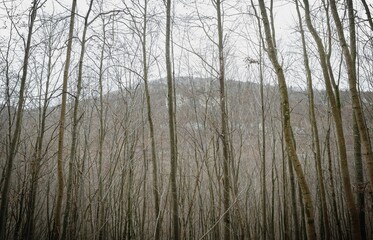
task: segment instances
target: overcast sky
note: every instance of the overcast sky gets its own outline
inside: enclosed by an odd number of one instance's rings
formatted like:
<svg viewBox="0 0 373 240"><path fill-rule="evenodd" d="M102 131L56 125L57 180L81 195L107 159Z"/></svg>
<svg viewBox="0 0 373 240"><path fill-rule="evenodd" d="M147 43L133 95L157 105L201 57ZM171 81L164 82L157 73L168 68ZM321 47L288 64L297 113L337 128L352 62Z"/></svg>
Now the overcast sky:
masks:
<svg viewBox="0 0 373 240"><path fill-rule="evenodd" d="M198 54L205 54L212 63L218 57L212 53L208 55L208 49L214 50L214 45L207 37L216 38L216 32L213 27L216 22L215 18L216 12L210 0L174 0L174 22L173 33L175 61L175 71L177 76L183 76L191 74L204 77L206 73L201 67L200 59L189 51L193 48ZM253 66L248 67L244 60L248 57L258 58L258 44L257 23L254 17L250 17L253 13L250 2L246 0L226 0L223 5L225 17L224 27L226 43L227 78L245 81L258 81L253 73L258 70ZM274 8L276 35L280 58L283 63L289 85L305 87L304 80L295 72L302 64L299 32L296 31L298 23L294 4L290 1L276 0ZM19 32L26 31L27 11L32 1L15 1L2 1L0 10L1 36L5 41L9 33L9 26L10 22L6 15L5 9L15 9L15 14L23 17L18 25L22 26ZM68 11L71 7L71 0L47 0L39 12L39 16L44 13L49 14L53 13L62 17L68 17ZM113 0L104 2L103 7L105 11L125 8L122 0ZM159 65L151 69L153 80L164 76L164 64L161 60ZM158 50L159 60L163 57L164 36L162 24L159 30ZM164 8L162 0L151 0L150 4L156 7L160 19L163 19ZM88 0L79 0L77 14L83 17L87 12ZM205 29L201 28L201 23L197 18L198 14L204 19ZM80 34L77 26L81 26L81 18L77 18L80 22L76 26L75 33ZM272 76L265 80L270 83L277 81ZM315 77L315 87L322 86ZM268 68L268 74L271 75L272 68ZM95 5L96 13L98 10L97 4ZM206 28L212 31L206 33ZM95 16L94 10L91 16Z"/></svg>

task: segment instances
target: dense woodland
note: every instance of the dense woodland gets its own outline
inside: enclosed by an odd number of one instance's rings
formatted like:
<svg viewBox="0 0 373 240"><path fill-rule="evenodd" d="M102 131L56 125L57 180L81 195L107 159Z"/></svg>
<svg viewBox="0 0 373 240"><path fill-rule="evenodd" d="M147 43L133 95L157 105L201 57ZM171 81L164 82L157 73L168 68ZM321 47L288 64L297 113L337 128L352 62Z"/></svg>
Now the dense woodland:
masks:
<svg viewBox="0 0 373 240"><path fill-rule="evenodd" d="M0 6L0 166L1 176L0 239L211 239L359 239L373 239L373 156L371 138L373 126L373 5L369 0L115 0L56 1L47 0L2 0Z"/></svg>

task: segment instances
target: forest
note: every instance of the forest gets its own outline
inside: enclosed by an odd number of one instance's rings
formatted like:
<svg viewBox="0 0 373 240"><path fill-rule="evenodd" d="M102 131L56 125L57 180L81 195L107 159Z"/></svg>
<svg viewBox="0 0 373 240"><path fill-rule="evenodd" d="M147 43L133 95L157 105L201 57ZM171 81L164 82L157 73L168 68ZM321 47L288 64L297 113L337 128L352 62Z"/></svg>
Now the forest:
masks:
<svg viewBox="0 0 373 240"><path fill-rule="evenodd" d="M314 239L360 240L373 239L373 153L372 149L373 111L373 2L369 0L86 0L1 0L0 8L0 240L130 239L215 240L277 239L281 240Z"/></svg>

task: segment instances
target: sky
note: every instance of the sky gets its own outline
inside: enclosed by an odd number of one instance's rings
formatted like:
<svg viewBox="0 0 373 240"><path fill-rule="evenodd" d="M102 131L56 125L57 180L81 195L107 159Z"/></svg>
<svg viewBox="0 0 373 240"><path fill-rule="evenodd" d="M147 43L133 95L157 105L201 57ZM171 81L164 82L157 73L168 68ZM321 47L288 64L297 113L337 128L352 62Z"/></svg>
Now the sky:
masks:
<svg viewBox="0 0 373 240"><path fill-rule="evenodd" d="M192 75L198 77L208 77L209 73L198 55L205 58L217 68L217 60L216 47L211 40L216 39L216 12L210 0L176 0L174 4L173 14L175 19L173 29L175 76L181 76ZM259 54L258 48L259 44L257 22L253 16L253 11L248 0L226 0L223 5L224 9L224 31L227 71L227 78L242 81L258 81L257 72L259 67L252 65L248 66L244 59L248 58L257 59ZM304 88L305 84L304 76L299 76L299 69L302 65L300 42L300 37L297 31L297 18L294 4L289 1L278 0L274 2L274 13L276 33L276 39L278 46L280 59L283 63L289 86ZM14 19L17 23L19 33L24 35L27 29L27 15L31 2L22 0L10 1L3 0L0 5L0 35L5 41L9 35L10 22L6 15L6 9L15 9L16 15ZM164 25L163 21L164 7L163 2L159 0L151 0L150 4L156 8L156 16L153 18L160 22L157 38L154 42L158 47L153 50L159 63L152 65L151 70L151 79L157 79L165 77L164 64L162 59L164 55ZM43 6L39 11L39 15L54 13L62 18L68 18L68 11L71 7L71 0L46 0ZM86 13L88 6L88 0L80 0L77 7L78 21L76 28L82 29L82 18ZM105 12L115 9L123 9L125 4L120 0L104 1L103 7ZM269 61L266 61L266 83L275 83L276 81ZM323 88L320 76L315 75L315 88ZM91 26L98 34L101 21L97 21L97 27ZM91 16L95 15L99 10L96 4ZM93 58L96 51L92 46L90 52L93 48L93 55L89 53L87 57ZM19 50L18 58L22 59L22 50ZM81 36L81 32L75 30L75 35ZM73 44L78 53L79 44ZM314 65L317 72L317 61ZM196 17L200 16L202 20Z"/></svg>

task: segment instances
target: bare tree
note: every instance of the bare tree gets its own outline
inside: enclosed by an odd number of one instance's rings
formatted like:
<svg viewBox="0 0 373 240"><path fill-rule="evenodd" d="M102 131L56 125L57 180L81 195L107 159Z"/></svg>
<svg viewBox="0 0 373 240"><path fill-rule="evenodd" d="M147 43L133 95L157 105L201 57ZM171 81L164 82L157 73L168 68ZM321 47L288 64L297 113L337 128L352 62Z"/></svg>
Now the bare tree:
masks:
<svg viewBox="0 0 373 240"><path fill-rule="evenodd" d="M65 63L63 76L62 95L59 125L58 149L57 162L58 188L56 192L56 206L54 216L53 231L53 235L55 239L60 239L61 235L61 221L62 203L64 191L64 185L63 162L64 142L65 122L66 116L67 94L67 89L69 74L70 63L72 48L73 34L75 18L75 13L77 2L77 0L73 0L71 10L69 30L67 45L66 54L66 59Z"/></svg>
<svg viewBox="0 0 373 240"><path fill-rule="evenodd" d="M355 20L355 16L353 4L353 0L347 0L347 8L349 24L349 30L350 42L348 47L341 20L340 20L335 0L330 0L330 5L332 14L338 35L339 39L340 46L341 46L347 70L349 89L355 116L356 116L356 121L359 128L360 135L363 148L363 155L365 159L368 172L368 179L372 187L373 181L373 154L368 130L359 96L357 80L356 63L356 39ZM358 230L355 229L354 232Z"/></svg>
<svg viewBox="0 0 373 240"><path fill-rule="evenodd" d="M276 72L281 98L282 115L284 127L284 134L286 143L287 151L292 162L294 168L297 175L300 186L302 193L303 199L305 206L306 219L307 227L307 238L312 239L316 238L316 235L314 223L314 212L312 199L308 184L305 178L305 176L294 145L295 141L293 137L291 124L290 119L290 115L289 102L287 88L284 73L281 65L278 60L277 56L277 52L274 43L275 39L273 39L266 9L264 2L265 1L259 0L259 4L261 12L263 24L267 46L267 52L271 61Z"/></svg>
<svg viewBox="0 0 373 240"><path fill-rule="evenodd" d="M73 6L55 5L51 15L48 1L45 10L38 8L31 41L21 121L7 194L3 192L6 186L8 165L16 127L25 51L33 6L16 6L21 0L0 2L0 56L0 178L1 194L8 198L2 225L1 239L201 239L348 239L356 237L356 228L363 239L370 239L373 232L371 208L372 197L363 141L357 118L350 96L347 64L330 1L313 2L311 7L306 0L277 1L173 0L121 0L121 6L103 1L72 2ZM334 1L345 41L356 71L356 88L366 127L371 128L373 94L366 89L372 71L369 17L363 1L358 0L353 7ZM296 12L297 18L282 22L283 11ZM283 34L295 30L295 34ZM355 21L356 31L351 25Z"/></svg>
<svg viewBox="0 0 373 240"><path fill-rule="evenodd" d="M230 240L231 230L230 209L231 205L230 200L231 183L230 168L229 148L228 123L228 119L226 102L225 83L225 64L223 36L222 0L217 0L214 2L217 13L217 19L218 41L219 63L219 94L221 122L221 132L220 137L222 142L223 148L223 191L224 219L223 217L224 225L224 240Z"/></svg>
<svg viewBox="0 0 373 240"><path fill-rule="evenodd" d="M131 18L135 33L139 38L141 44L142 52L142 59L143 71L141 76L144 82L144 86L145 96L147 111L147 119L149 126L149 130L151 145L152 173L153 179L153 185L154 207L156 219L156 224L154 236L156 240L160 239L160 235L161 225L162 219L160 219L160 205L159 192L160 190L158 180L158 165L156 144L154 124L149 86L149 63L148 56L149 54L148 47L147 35L149 35L148 28L149 21L148 10L149 0L144 0L143 6L136 4L132 4L138 7L142 14L142 25L138 24L137 17L131 12L130 8L126 4L126 9Z"/></svg>
<svg viewBox="0 0 373 240"><path fill-rule="evenodd" d="M302 47L304 63L306 74L308 94L309 110L309 120L311 125L312 131L312 145L314 153L316 164L317 177L319 186L320 197L321 201L321 211L323 222L323 224L319 227L324 230L322 232L320 235L321 238L330 239L328 209L327 207L326 194L323 173L322 173L321 150L320 145L319 134L316 117L314 100L313 85L312 75L306 46L306 42L301 15L300 13L298 1L295 1L299 22L299 26L301 35Z"/></svg>
<svg viewBox="0 0 373 240"><path fill-rule="evenodd" d="M39 0L34 0L30 12L28 28L27 39L25 43L25 51L23 61L22 71L22 75L20 81L20 87L17 108L16 113L15 128L11 139L10 146L9 155L7 160L6 171L4 177L4 182L1 195L0 218L0 238L5 238L6 232L7 214L7 210L9 198L9 190L11 179L14 162L17 153L17 149L19 144L19 138L21 133L25 98L24 95L26 90L26 86L27 74L31 45L31 43L34 25L38 8L41 6Z"/></svg>
<svg viewBox="0 0 373 240"><path fill-rule="evenodd" d="M41 54L44 54L42 65L42 69L45 69L45 75L43 70L41 70L38 94L38 123L36 131L37 135L34 143L32 147L33 149L29 172L31 176L30 187L26 202L26 218L22 233L23 239L34 239L35 237L36 224L37 220L36 216L37 210L38 190L40 185L39 181L42 166L48 152L48 146L52 144L53 137L46 142L49 126L48 126L51 121L49 117L53 111L51 111L50 106L55 89L53 89L52 80L52 73L55 68L60 55L56 55L60 52L57 47L59 43L55 40L60 37L63 32L58 28L59 24L55 20L53 15L47 17L43 16L41 20L44 26L42 37L46 37L46 41L41 47L43 48ZM35 70L37 73L38 67L34 57ZM36 56L37 58L41 56Z"/></svg>
<svg viewBox="0 0 373 240"><path fill-rule="evenodd" d="M334 120L336 128L337 138L340 157L340 165L342 177L346 199L351 216L351 220L353 236L357 239L360 239L359 225L358 222L359 221L356 208L354 201L350 179L347 161L347 153L343 127L342 122L342 117L339 103L338 99L338 92L333 92L332 81L332 72L328 70L328 65L324 47L321 39L316 30L313 26L310 16L310 12L308 0L304 0L305 10L305 14L307 26L311 33L317 45L318 51L320 58L320 62L323 74L326 89L328 97L332 110Z"/></svg>
<svg viewBox="0 0 373 240"><path fill-rule="evenodd" d="M170 141L170 161L171 165L170 174L172 210L172 225L173 239L178 240L180 239L179 219L178 198L177 184L176 180L177 166L177 147L175 127L174 99L174 93L172 68L171 57L171 0L165 1L166 7L166 41L165 45L166 53L165 57L166 59L167 83L168 95L167 94L168 110L169 133Z"/></svg>
<svg viewBox="0 0 373 240"><path fill-rule="evenodd" d="M66 204L63 221L62 235L61 238L66 240L66 236L68 229L69 225L70 218L69 220L70 211L72 203L72 191L73 179L75 175L75 171L74 164L76 160L76 155L78 132L78 126L80 118L79 113L79 103L81 95L82 87L83 66L85 51L85 45L87 41L87 31L89 24L89 17L93 4L93 0L91 0L86 14L84 18L84 24L81 43L81 48L79 61L78 66L78 72L76 92L74 103L71 138L72 139L70 152L69 159L69 169L67 181L67 187Z"/></svg>

